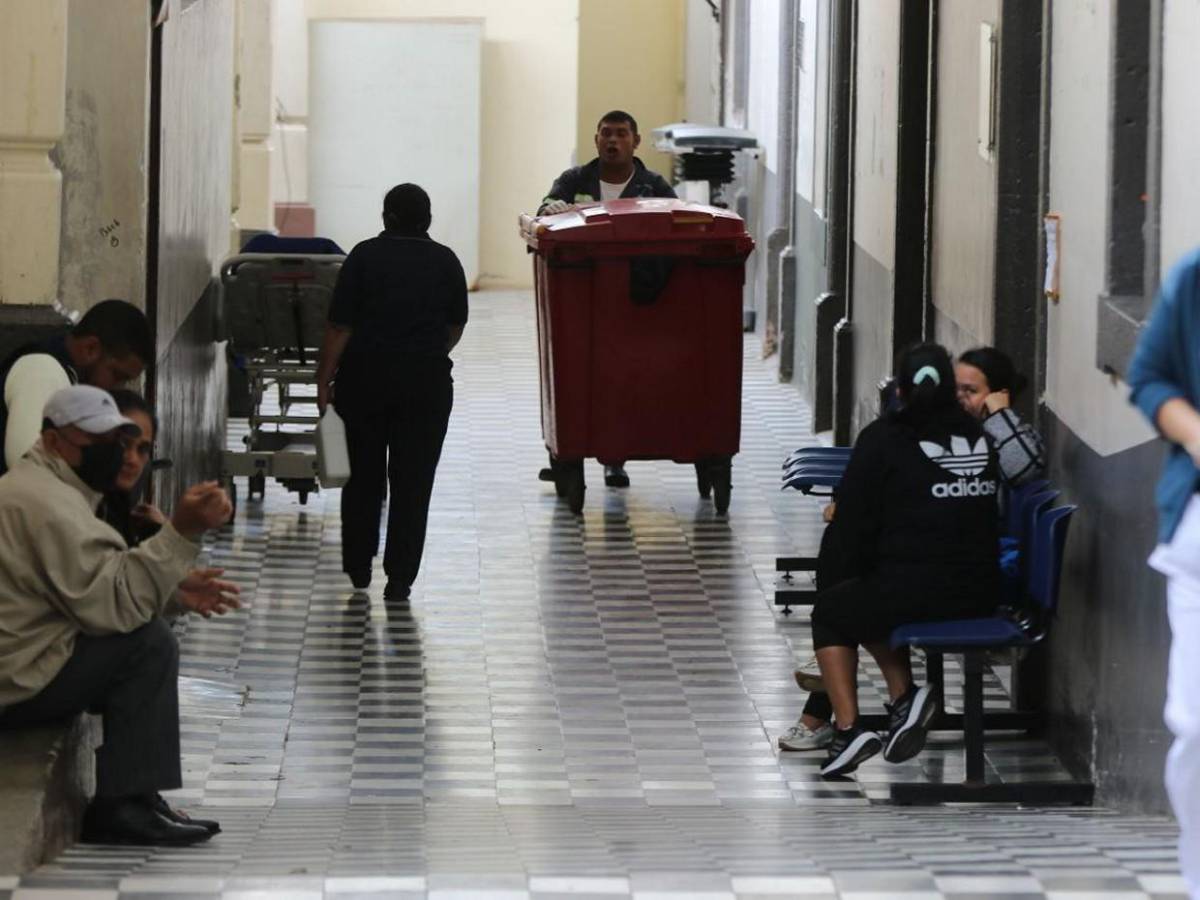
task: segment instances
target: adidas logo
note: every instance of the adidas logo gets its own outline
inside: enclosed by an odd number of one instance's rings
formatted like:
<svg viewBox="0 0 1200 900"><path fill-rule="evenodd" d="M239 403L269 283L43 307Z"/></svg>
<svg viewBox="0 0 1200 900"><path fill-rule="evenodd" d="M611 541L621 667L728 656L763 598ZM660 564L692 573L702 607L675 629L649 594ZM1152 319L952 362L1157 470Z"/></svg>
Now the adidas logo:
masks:
<svg viewBox="0 0 1200 900"><path fill-rule="evenodd" d="M976 477L972 479L961 478L954 482L941 482L934 485L931 490L932 495L937 498L952 498L985 496L994 495L997 490L996 481Z"/></svg>
<svg viewBox="0 0 1200 900"><path fill-rule="evenodd" d="M981 437L972 445L964 436L951 436L949 449L935 442L921 440L920 445L926 456L947 471L960 477L955 481L935 484L930 491L938 499L988 496L996 494L997 483L990 479L981 479L977 477L986 468L988 461L988 447L985 438Z"/></svg>
<svg viewBox="0 0 1200 900"><path fill-rule="evenodd" d="M988 449L985 437L980 437L973 446L964 436L951 436L949 449L940 444L929 441L920 441L920 446L926 456L944 469L958 476L971 476L980 474L986 467L988 460Z"/></svg>

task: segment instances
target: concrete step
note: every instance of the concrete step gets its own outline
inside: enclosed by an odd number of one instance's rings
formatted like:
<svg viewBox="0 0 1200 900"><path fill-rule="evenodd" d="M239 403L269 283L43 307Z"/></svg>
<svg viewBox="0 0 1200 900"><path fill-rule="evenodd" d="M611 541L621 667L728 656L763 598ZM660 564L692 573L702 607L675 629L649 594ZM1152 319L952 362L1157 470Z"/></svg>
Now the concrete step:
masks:
<svg viewBox="0 0 1200 900"><path fill-rule="evenodd" d="M77 840L84 810L94 788L94 749L100 741L100 719L89 715L80 715L60 724L0 731L0 836L0 874L20 874L31 870Z"/></svg>

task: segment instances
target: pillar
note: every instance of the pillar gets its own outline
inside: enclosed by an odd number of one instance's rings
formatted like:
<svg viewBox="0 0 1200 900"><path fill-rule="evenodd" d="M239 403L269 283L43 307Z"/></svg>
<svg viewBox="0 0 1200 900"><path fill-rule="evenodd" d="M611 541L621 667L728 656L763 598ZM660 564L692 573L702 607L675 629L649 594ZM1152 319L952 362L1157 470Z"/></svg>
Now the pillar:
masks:
<svg viewBox="0 0 1200 900"><path fill-rule="evenodd" d="M62 186L61 173L49 155L64 132L67 47L67 0L6 0L0 7L0 304L51 305L58 295Z"/></svg>

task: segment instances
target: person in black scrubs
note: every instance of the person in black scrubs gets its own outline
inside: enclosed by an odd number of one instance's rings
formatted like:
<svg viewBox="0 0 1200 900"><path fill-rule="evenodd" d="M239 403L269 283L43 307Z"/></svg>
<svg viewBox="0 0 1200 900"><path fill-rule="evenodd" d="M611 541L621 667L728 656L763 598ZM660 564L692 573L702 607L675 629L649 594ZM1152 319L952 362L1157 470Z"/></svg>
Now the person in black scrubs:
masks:
<svg viewBox="0 0 1200 900"><path fill-rule="evenodd" d="M379 543L381 505L391 486L384 568L387 578L384 599L406 600L419 571L434 480L452 406L453 392L449 353L460 340L468 318L466 280L461 264L451 249L430 239L431 205L427 193L417 185L404 183L390 190L383 201L384 232L355 246L344 262L334 292L317 372L319 410L323 414L331 402L344 421L351 472L341 503L343 568L358 591L368 588Z"/></svg>

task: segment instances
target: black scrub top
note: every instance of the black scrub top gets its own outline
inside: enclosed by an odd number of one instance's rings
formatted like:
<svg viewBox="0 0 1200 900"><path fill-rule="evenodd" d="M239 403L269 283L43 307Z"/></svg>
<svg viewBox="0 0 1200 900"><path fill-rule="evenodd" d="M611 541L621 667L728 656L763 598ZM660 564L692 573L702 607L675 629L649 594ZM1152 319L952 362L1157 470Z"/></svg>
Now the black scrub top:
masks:
<svg viewBox="0 0 1200 900"><path fill-rule="evenodd" d="M329 322L354 330L342 360L342 367L348 363L448 361L448 327L466 325L468 316L466 279L460 262L451 249L424 236L399 236L384 232L355 246L342 265L329 311Z"/></svg>

